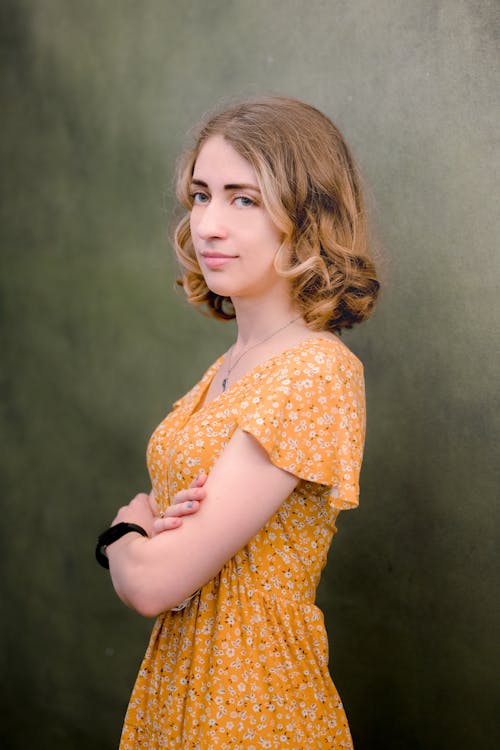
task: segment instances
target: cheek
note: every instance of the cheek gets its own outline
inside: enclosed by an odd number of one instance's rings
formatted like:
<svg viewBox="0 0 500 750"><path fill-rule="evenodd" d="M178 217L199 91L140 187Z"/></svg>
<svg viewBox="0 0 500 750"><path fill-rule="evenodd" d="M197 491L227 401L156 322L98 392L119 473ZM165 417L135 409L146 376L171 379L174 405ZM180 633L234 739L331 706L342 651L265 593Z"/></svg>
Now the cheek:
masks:
<svg viewBox="0 0 500 750"><path fill-rule="evenodd" d="M269 246L275 246L277 249L284 240L284 232L274 223L269 215L267 215L262 227L262 231L265 235Z"/></svg>
<svg viewBox="0 0 500 750"><path fill-rule="evenodd" d="M196 219L191 215L189 225L192 243L196 252L198 253L198 242L197 223Z"/></svg>
<svg viewBox="0 0 500 750"><path fill-rule="evenodd" d="M189 219L189 226L192 238L195 239L196 229L196 222L195 218L191 212Z"/></svg>

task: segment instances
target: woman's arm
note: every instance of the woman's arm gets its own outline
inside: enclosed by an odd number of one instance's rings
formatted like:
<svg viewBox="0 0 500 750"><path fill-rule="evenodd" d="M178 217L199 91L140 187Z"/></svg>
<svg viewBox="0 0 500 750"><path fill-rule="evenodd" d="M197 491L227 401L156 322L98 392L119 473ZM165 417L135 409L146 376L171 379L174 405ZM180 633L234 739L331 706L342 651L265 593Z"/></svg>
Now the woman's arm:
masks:
<svg viewBox="0 0 500 750"><path fill-rule="evenodd" d="M177 605L216 575L227 560L234 556L267 522L298 483L298 478L272 464L267 454L255 438L238 428L210 473L205 485L206 498L196 514L173 534L159 534L150 540L135 534L127 534L109 547L107 551L113 584L117 593L123 601L144 616L155 616ZM119 511L115 521L130 521L152 529L153 518L147 503L147 494Z"/></svg>

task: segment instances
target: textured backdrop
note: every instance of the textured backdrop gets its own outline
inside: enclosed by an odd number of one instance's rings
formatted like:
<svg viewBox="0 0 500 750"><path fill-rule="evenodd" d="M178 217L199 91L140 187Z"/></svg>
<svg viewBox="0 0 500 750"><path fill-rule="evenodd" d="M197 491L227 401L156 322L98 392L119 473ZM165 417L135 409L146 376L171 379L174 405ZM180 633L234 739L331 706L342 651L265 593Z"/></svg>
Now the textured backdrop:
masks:
<svg viewBox="0 0 500 750"><path fill-rule="evenodd" d="M499 5L493 0L301 0L204 0L127 1L4 0L1 5L2 89L2 405L5 428L0 456L3 479L0 554L2 565L2 747L109 750L116 746L127 698L152 624L125 609L114 597L106 574L92 561L95 534L109 523L117 506L148 486L143 454L148 435L172 403L231 341L233 327L206 320L187 307L174 287L175 270L167 242L175 158L188 127L221 97L268 91L298 96L325 110L347 134L371 188L386 281L384 299L374 319L345 338L366 365L369 425L360 510L342 515L320 596L330 631L332 674L345 702L358 750L496 749L493 723L498 705L498 581L499 413L499 293L498 205L492 200L498 168L498 69Z"/></svg>

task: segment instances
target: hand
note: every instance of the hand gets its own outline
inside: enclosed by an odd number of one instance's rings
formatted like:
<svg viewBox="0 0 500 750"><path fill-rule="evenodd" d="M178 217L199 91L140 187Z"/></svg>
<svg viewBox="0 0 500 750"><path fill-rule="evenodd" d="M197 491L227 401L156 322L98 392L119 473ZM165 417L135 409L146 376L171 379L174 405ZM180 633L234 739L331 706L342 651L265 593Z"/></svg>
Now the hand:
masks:
<svg viewBox="0 0 500 750"><path fill-rule="evenodd" d="M182 490L175 495L170 506L164 512L162 516L154 518L152 534L154 536L168 530L178 528L182 523L182 516L190 515L196 513L200 507L200 503L206 496L204 485L207 479L207 475L202 471L198 476L191 484L188 489Z"/></svg>
<svg viewBox="0 0 500 750"><path fill-rule="evenodd" d="M145 493L139 493L131 500L129 504L120 508L112 523L112 526L120 522L134 523L145 529L149 536L152 536L154 516L152 506L153 498Z"/></svg>

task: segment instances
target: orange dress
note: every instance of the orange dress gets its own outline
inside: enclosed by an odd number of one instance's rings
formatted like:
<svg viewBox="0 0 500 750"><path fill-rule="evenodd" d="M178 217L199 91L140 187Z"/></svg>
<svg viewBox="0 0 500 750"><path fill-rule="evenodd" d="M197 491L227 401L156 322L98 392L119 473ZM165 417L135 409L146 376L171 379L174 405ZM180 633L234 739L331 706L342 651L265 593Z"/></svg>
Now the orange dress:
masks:
<svg viewBox="0 0 500 750"><path fill-rule="evenodd" d="M287 748L291 750L353 748L344 708L328 672L328 645L322 612L313 603L339 511L356 506L365 427L363 365L341 342L324 337L308 339L254 368L217 398L199 407L223 358L217 360L192 390L182 397L152 435L147 454L152 484L161 505L166 505L176 492L188 486L201 470L208 472L238 426L257 438L274 464L301 478L298 485L260 532L181 608L158 616L128 707L119 750L178 748L185 750L261 750L265 748Z"/></svg>

